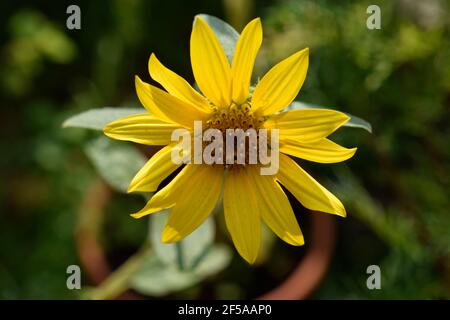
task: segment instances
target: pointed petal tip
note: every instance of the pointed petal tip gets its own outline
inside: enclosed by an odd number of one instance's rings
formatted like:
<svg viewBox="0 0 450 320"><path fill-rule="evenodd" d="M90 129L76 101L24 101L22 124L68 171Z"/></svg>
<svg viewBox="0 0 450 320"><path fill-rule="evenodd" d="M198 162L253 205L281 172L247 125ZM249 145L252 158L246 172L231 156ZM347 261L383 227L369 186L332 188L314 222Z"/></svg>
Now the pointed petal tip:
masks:
<svg viewBox="0 0 450 320"><path fill-rule="evenodd" d="M148 60L148 70L151 76L152 65L158 60L153 52L152 52Z"/></svg>
<svg viewBox="0 0 450 320"><path fill-rule="evenodd" d="M307 47L305 48L300 50L293 54L295 56L296 54L298 58L305 56L307 56L304 58L308 59L309 55L309 51L310 51L309 47Z"/></svg>
<svg viewBox="0 0 450 320"><path fill-rule="evenodd" d="M151 66L155 64L160 63L159 59L156 57L155 53L152 52L149 58L148 65L149 71L151 70Z"/></svg>
<svg viewBox="0 0 450 320"><path fill-rule="evenodd" d="M317 213L321 214L321 213L333 215L338 216L344 218L348 217L347 216L346 211L344 207L338 206L339 207L334 207L334 210L324 211L314 210L310 209L312 213Z"/></svg>
<svg viewBox="0 0 450 320"><path fill-rule="evenodd" d="M308 47L305 48L300 50L297 53L299 57L305 55L306 55L306 59L308 59L309 55L310 48Z"/></svg>
<svg viewBox="0 0 450 320"><path fill-rule="evenodd" d="M137 75L135 75L135 83L136 87L144 87L146 85L150 85L144 81Z"/></svg>
<svg viewBox="0 0 450 320"><path fill-rule="evenodd" d="M261 24L261 19L260 17L256 17L246 24L246 25L243 29L243 30L249 26L253 25L257 25L259 29L260 28L261 30L262 22Z"/></svg>
<svg viewBox="0 0 450 320"><path fill-rule="evenodd" d="M254 24L261 25L261 18L259 17L257 17L255 18L248 23L250 24Z"/></svg>
<svg viewBox="0 0 450 320"><path fill-rule="evenodd" d="M147 186L143 185L142 181L134 182L133 183L133 180L127 189L127 193L140 192L150 193L155 192L157 188L150 188Z"/></svg>
<svg viewBox="0 0 450 320"><path fill-rule="evenodd" d="M339 208L342 210L339 210L338 215L344 218L348 217L347 216L347 214L345 209L346 208L342 206L342 208Z"/></svg>
<svg viewBox="0 0 450 320"><path fill-rule="evenodd" d="M142 180L134 178L133 179L130 183L127 189L127 193L140 192L152 192L156 191L156 188L150 188L144 184L143 185Z"/></svg>
<svg viewBox="0 0 450 320"><path fill-rule="evenodd" d="M241 257L249 264L252 265L256 262L257 258L257 255L250 256L244 255L243 256L240 252Z"/></svg>
<svg viewBox="0 0 450 320"><path fill-rule="evenodd" d="M207 24L206 22L201 16L197 15L196 15L194 19L194 26L198 23Z"/></svg>
<svg viewBox="0 0 450 320"><path fill-rule="evenodd" d="M345 119L343 123L344 123L348 122L351 118L352 117L347 114L342 112L343 116L344 120Z"/></svg>
<svg viewBox="0 0 450 320"><path fill-rule="evenodd" d="M332 203L332 208L331 208L327 211L316 211L319 212L323 212L328 214L335 215L345 218L347 216L345 207L344 206L341 201L337 198L336 197L337 203L336 201L333 205Z"/></svg>
<svg viewBox="0 0 450 320"><path fill-rule="evenodd" d="M123 119L118 119L111 122L104 126L102 130L105 135L112 139L115 139L114 135L115 131L117 128L116 124Z"/></svg>
<svg viewBox="0 0 450 320"><path fill-rule="evenodd" d="M137 188L133 185L131 183L127 189L127 193L131 193L137 190L134 189Z"/></svg>
<svg viewBox="0 0 450 320"><path fill-rule="evenodd" d="M303 235L299 235L287 234L283 240L289 244L295 246L303 246L305 243Z"/></svg>
<svg viewBox="0 0 450 320"><path fill-rule="evenodd" d="M251 265L253 265L256 261L259 255L259 246L257 250L246 247L239 247L234 244L235 247L238 253L245 261Z"/></svg>
<svg viewBox="0 0 450 320"><path fill-rule="evenodd" d="M144 215L137 213L134 213L130 214L130 216L136 219L138 219L142 217Z"/></svg>
<svg viewBox="0 0 450 320"><path fill-rule="evenodd" d="M143 82L138 75L136 75L134 76L135 84L136 86L141 84Z"/></svg>
<svg viewBox="0 0 450 320"><path fill-rule="evenodd" d="M158 212L164 209L165 208L158 207L154 208L156 207L151 208L153 207L147 208L147 207L136 213L130 214L131 217L138 219L145 216Z"/></svg>
<svg viewBox="0 0 450 320"><path fill-rule="evenodd" d="M296 59L297 63L304 60L307 65L309 65L309 49L308 47L301 50L294 54L295 55L298 57Z"/></svg>
<svg viewBox="0 0 450 320"><path fill-rule="evenodd" d="M261 42L262 40L262 23L260 17L257 17L252 20L245 26L243 30L244 30L249 27L256 28L256 33L255 37L261 38L259 41Z"/></svg>
<svg viewBox="0 0 450 320"><path fill-rule="evenodd" d="M305 59L309 62L309 48L306 48L301 51L302 52L304 53L301 55L305 55Z"/></svg>
<svg viewBox="0 0 450 320"><path fill-rule="evenodd" d="M347 216L346 210L342 203L341 205L338 206L333 209L335 209L334 212L327 212L330 214L336 215L342 217L342 218L346 218Z"/></svg>
<svg viewBox="0 0 450 320"><path fill-rule="evenodd" d="M106 124L108 125L104 126L102 130L104 134L108 136L108 132L109 134L111 129L110 126L110 124Z"/></svg>

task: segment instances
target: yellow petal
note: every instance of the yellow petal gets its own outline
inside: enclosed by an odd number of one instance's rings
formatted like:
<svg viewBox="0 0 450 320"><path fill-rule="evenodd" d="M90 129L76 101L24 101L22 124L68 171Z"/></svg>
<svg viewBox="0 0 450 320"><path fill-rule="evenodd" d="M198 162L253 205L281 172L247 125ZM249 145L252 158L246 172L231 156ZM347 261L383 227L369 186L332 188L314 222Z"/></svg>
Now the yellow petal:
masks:
<svg viewBox="0 0 450 320"><path fill-rule="evenodd" d="M109 123L103 130L108 137L119 140L131 141L134 142L147 145L166 145L170 143L172 131L181 127L177 124L165 122L154 116L149 114L138 114L125 117Z"/></svg>
<svg viewBox="0 0 450 320"><path fill-rule="evenodd" d="M168 243L178 241L190 234L203 223L213 210L221 194L224 171L222 166L200 165L195 175L193 175L189 185L183 191L171 212L162 234L162 242Z"/></svg>
<svg viewBox="0 0 450 320"><path fill-rule="evenodd" d="M286 195L280 186L275 180L273 176L261 175L258 166L249 166L248 171L256 188L256 196L259 207L259 211L263 220L273 231L280 238L289 244L298 246L304 244L304 239L289 201Z"/></svg>
<svg viewBox="0 0 450 320"><path fill-rule="evenodd" d="M190 104L186 103L164 91L141 81L136 75L135 80L137 94L142 104L150 113L164 121L176 123L187 128L193 128L193 124L195 120L202 121L207 117L207 113L201 111Z"/></svg>
<svg viewBox="0 0 450 320"><path fill-rule="evenodd" d="M179 147L175 144L171 144L163 148L153 155L151 159L140 169L129 185L128 192L140 191L143 192L153 192L158 189L159 184L178 168L181 164L178 165L173 162L171 158L172 149Z"/></svg>
<svg viewBox="0 0 450 320"><path fill-rule="evenodd" d="M301 142L309 142L318 140L326 137L336 130L351 118L345 114L338 111L326 109L304 109L300 110L294 110L278 114L271 117L264 123L264 127L269 129L276 128L280 130L279 133L280 140L285 139L292 139Z"/></svg>
<svg viewBox="0 0 450 320"><path fill-rule="evenodd" d="M192 188L190 182L200 168L201 165L188 164L181 170L173 180L155 194L151 198L143 209L136 213L130 215L135 218L140 218L146 215L160 211L164 209L170 208L174 206L177 200L182 196L183 190L188 188Z"/></svg>
<svg viewBox="0 0 450 320"><path fill-rule="evenodd" d="M280 143L279 151L296 157L320 163L335 163L344 161L352 157L356 153L357 148L348 149L337 144L330 140L323 138L323 139L307 143L303 143L299 141L290 139L281 140Z"/></svg>
<svg viewBox="0 0 450 320"><path fill-rule="evenodd" d="M280 154L280 167L276 177L297 199L303 206L311 210L324 212L345 217L346 215L345 209L341 202L330 192L321 185L307 173L293 160L284 154Z"/></svg>
<svg viewBox="0 0 450 320"><path fill-rule="evenodd" d="M231 99L231 69L222 47L219 42L216 36L207 23L197 16L193 26L190 43L191 64L196 82L205 96L217 106L229 106Z"/></svg>
<svg viewBox="0 0 450 320"><path fill-rule="evenodd" d="M244 169L233 169L228 171L225 181L224 192L224 211L226 224L234 244L238 252L245 260L251 264L255 262L259 252L261 231L260 220L257 201L255 195L255 188Z"/></svg>
<svg viewBox="0 0 450 320"><path fill-rule="evenodd" d="M303 84L307 74L309 49L307 48L292 55L279 63L269 70L257 85L254 91L252 99L252 109L263 115L269 115L277 112L285 108L294 100Z"/></svg>
<svg viewBox="0 0 450 320"><path fill-rule="evenodd" d="M262 41L262 30L260 18L256 18L249 23L244 29L237 43L231 69L233 82L232 85L232 100L239 104L245 102L249 94L250 81L256 56L261 45Z"/></svg>
<svg viewBox="0 0 450 320"><path fill-rule="evenodd" d="M205 112L210 112L210 108L208 103L206 99L199 93L194 89L191 86L187 81L172 71L167 68L158 60L154 54L152 54L149 60L149 70L150 74L153 79L161 84L170 94L187 103L189 103L195 107Z"/></svg>

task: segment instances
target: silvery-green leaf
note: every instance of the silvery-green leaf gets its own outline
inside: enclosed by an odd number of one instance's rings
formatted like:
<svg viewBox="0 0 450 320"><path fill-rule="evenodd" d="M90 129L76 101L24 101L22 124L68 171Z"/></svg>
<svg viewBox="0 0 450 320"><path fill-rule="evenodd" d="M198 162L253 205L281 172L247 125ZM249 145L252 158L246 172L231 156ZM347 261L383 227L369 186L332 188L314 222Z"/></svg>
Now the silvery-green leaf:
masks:
<svg viewBox="0 0 450 320"><path fill-rule="evenodd" d="M63 128L70 127L84 128L88 129L101 130L109 123L120 118L135 114L146 113L147 111L142 108L133 108L111 107L106 107L102 108L91 109L73 116L67 119L63 124Z"/></svg>
<svg viewBox="0 0 450 320"><path fill-rule="evenodd" d="M372 133L372 127L370 123L363 119L355 116L348 113L346 113L350 118L350 120L346 122L343 126L350 127L361 128L369 132L370 133ZM294 101L285 109L286 111L300 109L315 108L328 109L332 109L325 107L316 105L297 101Z"/></svg>
<svg viewBox="0 0 450 320"><path fill-rule="evenodd" d="M162 261L156 255L152 256L146 261L142 265L138 271L134 274L131 280L131 287L143 294L158 297L190 287L221 271L229 264L232 255L230 249L224 245L213 245L195 270L180 270L176 265L170 264L166 264Z"/></svg>
<svg viewBox="0 0 450 320"><path fill-rule="evenodd" d="M204 20L213 30L222 46L230 64L231 64L235 50L236 44L239 37L239 33L230 25L224 21L216 17L210 15L204 14L198 14L197 16Z"/></svg>
<svg viewBox="0 0 450 320"><path fill-rule="evenodd" d="M141 167L145 164L146 160L145 156L134 147L132 145L121 142L113 141L103 136L87 143L84 149L87 155L100 175L110 186L119 191L125 193L131 180Z"/></svg>
<svg viewBox="0 0 450 320"><path fill-rule="evenodd" d="M197 268L213 244L215 233L215 227L214 220L211 218L207 219L204 223L191 234L181 241L173 244L166 244L161 242L161 237L164 226L168 217L169 210L164 210L158 213L155 213L150 216L149 235L152 246L160 260L167 264L176 266L180 269L189 270Z"/></svg>

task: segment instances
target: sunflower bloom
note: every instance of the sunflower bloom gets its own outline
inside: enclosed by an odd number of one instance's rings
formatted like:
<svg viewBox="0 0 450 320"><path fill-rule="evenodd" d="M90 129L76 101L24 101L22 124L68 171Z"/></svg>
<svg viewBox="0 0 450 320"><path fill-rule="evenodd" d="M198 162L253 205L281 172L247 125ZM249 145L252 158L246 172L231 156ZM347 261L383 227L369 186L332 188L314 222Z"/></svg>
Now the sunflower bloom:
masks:
<svg viewBox="0 0 450 320"><path fill-rule="evenodd" d="M357 149L347 149L326 138L348 120L348 116L338 111L323 109L305 109L282 112L296 97L304 82L308 67L308 48L293 54L270 69L250 93L250 83L255 59L262 42L262 29L260 19L254 19L244 29L237 43L231 66L213 30L200 18L195 18L190 41L190 52L193 74L202 94L192 88L190 84L177 74L167 68L152 53L148 66L151 77L164 87L165 91L144 82L136 75L135 82L137 95L148 113L129 116L110 123L104 130L105 134L114 139L131 141L142 144L163 146L134 177L127 191L156 192L143 209L131 216L138 218L170 207L170 213L162 235L162 242L169 243L179 241L191 233L207 219L223 194L223 205L226 224L237 251L247 262L252 263L256 260L260 245L261 219L279 238L292 245L299 246L304 244L304 239L282 184L305 208L346 217L345 208L340 201L299 166L290 156L320 163L335 163L350 159ZM194 121L201 121L205 130L209 128L219 129L223 132L228 128L279 129L279 171L273 175L260 175L259 164L234 165L208 164L176 164L171 159L172 153L180 147L170 139L174 130L182 128L194 131ZM165 186L157 191L160 183L181 166L181 171Z"/></svg>

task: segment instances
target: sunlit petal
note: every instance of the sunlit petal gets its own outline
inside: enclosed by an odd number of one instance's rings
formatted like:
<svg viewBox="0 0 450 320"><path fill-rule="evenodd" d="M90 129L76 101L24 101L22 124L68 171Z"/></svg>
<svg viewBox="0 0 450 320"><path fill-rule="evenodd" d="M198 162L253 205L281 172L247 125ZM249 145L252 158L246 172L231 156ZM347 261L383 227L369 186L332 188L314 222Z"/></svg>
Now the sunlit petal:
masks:
<svg viewBox="0 0 450 320"><path fill-rule="evenodd" d="M260 218L257 201L255 194L255 186L249 178L244 169L240 170L229 170L225 180L224 193L224 211L226 224L234 244L240 255L249 263L254 263L258 255L260 244L261 231Z"/></svg>
<svg viewBox="0 0 450 320"><path fill-rule="evenodd" d="M222 47L213 31L205 21L198 17L196 17L194 24L190 42L191 62L195 79L203 94L217 106L229 106L231 99L231 69Z"/></svg>
<svg viewBox="0 0 450 320"><path fill-rule="evenodd" d="M166 243L180 240L188 235L203 223L213 210L220 196L222 189L223 175L224 175L222 166L199 166L196 174L192 178L190 182L190 186L183 190L183 194L177 201L170 214L162 235L162 241Z"/></svg>
<svg viewBox="0 0 450 320"><path fill-rule="evenodd" d="M260 18L256 18L249 23L244 29L237 43L232 65L232 100L239 104L245 102L249 94L250 81L256 56L261 45L262 41L262 30Z"/></svg>
<svg viewBox="0 0 450 320"><path fill-rule="evenodd" d="M143 166L135 176L129 185L128 192L140 191L143 192L154 192L158 187L160 183L178 168L182 164L176 164L172 161L171 156L172 150L179 147L174 144L172 144L163 148L153 155L151 159Z"/></svg>
<svg viewBox="0 0 450 320"><path fill-rule="evenodd" d="M286 139L280 141L279 151L303 159L320 163L336 163L344 161L352 157L356 153L356 148L349 149L341 146L328 139L324 138L319 140L307 143L298 142L298 140Z"/></svg>
<svg viewBox="0 0 450 320"><path fill-rule="evenodd" d="M261 175L258 167L254 166L250 166L248 171L255 186L255 192L257 199L260 214L263 220L272 230L278 236L287 243L298 246L304 244L304 239L302 233L298 224L291 206L286 195L280 186L275 180L273 176L265 175Z"/></svg>
<svg viewBox="0 0 450 320"><path fill-rule="evenodd" d="M135 142L140 144L151 145L166 145L170 143L172 131L181 127L177 124L165 122L154 116L149 114L138 114L125 117L109 123L103 130L108 137L115 139Z"/></svg>
<svg viewBox="0 0 450 320"><path fill-rule="evenodd" d="M142 104L150 113L164 121L176 123L187 128L193 128L194 120L202 121L207 117L207 113L201 111L190 104L183 101L158 88L141 81L136 75L135 80L137 94Z"/></svg>
<svg viewBox="0 0 450 320"><path fill-rule="evenodd" d="M278 114L271 117L264 123L264 128L276 128L280 130L279 135L280 139L289 139L296 140L300 142L308 142L318 140L326 137L336 130L351 118L344 113L338 111L326 109L316 109L312 108L310 109L294 110Z"/></svg>
<svg viewBox="0 0 450 320"><path fill-rule="evenodd" d="M293 160L284 154L280 154L280 164L279 171L276 176L277 180L291 192L303 206L311 210L320 211L345 217L346 213L345 209L341 202L330 192L321 185L307 173Z"/></svg>
<svg viewBox="0 0 450 320"><path fill-rule="evenodd" d="M199 172L201 165L188 164L180 171L172 181L163 188L153 195L144 208L135 214L130 215L135 218L140 218L146 215L160 211L164 209L170 208L174 206L178 199L182 196L183 190L187 188L191 188L190 182L197 173Z"/></svg>
<svg viewBox="0 0 450 320"><path fill-rule="evenodd" d="M199 93L183 78L178 75L174 72L167 68L158 60L154 54L152 54L149 60L149 65L148 65L150 74L153 79L161 84L170 94L187 103L189 103L195 107L205 112L210 112L209 104L205 98Z"/></svg>
<svg viewBox="0 0 450 320"><path fill-rule="evenodd" d="M254 91L252 99L252 109L263 115L269 115L277 112L287 107L294 99L298 94L305 80L308 68L309 50L305 49L292 55L279 63L269 70L257 85Z"/></svg>

